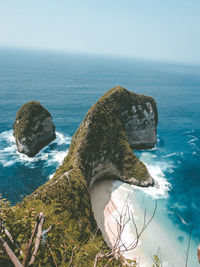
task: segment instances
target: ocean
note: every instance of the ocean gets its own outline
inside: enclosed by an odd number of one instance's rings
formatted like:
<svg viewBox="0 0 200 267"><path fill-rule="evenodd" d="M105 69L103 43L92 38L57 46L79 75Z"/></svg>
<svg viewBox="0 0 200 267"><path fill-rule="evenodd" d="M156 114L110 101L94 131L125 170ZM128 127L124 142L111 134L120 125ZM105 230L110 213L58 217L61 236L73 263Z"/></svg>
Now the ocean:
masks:
<svg viewBox="0 0 200 267"><path fill-rule="evenodd" d="M158 140L156 147L150 150L136 151L137 156L146 164L151 174L157 182L157 187L144 189L135 188L138 205L143 208L153 207L156 200L158 204L157 219L159 225L167 225L165 231L168 235L173 237L176 243L180 248L180 257L184 259L188 241L190 229L193 225L192 239L188 266L197 266L196 253L196 248L200 238L200 121L200 66L121 58L96 55L69 54L65 53L7 49L1 48L0 53L0 194L14 204L43 184L52 177L56 169L67 154L71 139L90 107L108 90L118 84L137 93L149 95L155 98L158 107L159 121L157 128ZM57 138L45 148L34 158L30 158L17 152L12 130L16 114L21 105L31 100L39 101L52 115L56 128Z"/></svg>

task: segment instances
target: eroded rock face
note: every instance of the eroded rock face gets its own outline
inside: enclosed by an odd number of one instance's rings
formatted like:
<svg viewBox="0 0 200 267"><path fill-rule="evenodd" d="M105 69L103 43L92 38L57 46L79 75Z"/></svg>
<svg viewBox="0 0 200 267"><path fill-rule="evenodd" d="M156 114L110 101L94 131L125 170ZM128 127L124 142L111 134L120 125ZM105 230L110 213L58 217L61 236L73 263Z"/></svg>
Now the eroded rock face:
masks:
<svg viewBox="0 0 200 267"><path fill-rule="evenodd" d="M156 129L157 121L157 109L155 103L155 102L150 99L147 99L146 103L143 102L141 106L140 101L139 99L136 103L134 103L130 110L124 111L129 114L127 120L125 124L125 128L128 139L130 146L134 149L146 149L153 148L155 145L157 141Z"/></svg>
<svg viewBox="0 0 200 267"><path fill-rule="evenodd" d="M52 121L51 115L40 103L35 101L31 101L23 105L19 110L16 116L15 123L13 127L14 132L12 133L14 134L18 151L32 157L38 153L40 149L47 145L56 138L55 131L55 127Z"/></svg>
<svg viewBox="0 0 200 267"><path fill-rule="evenodd" d="M73 138L71 144L68 155L65 160L63 166L69 164L70 167L78 166L82 172L90 189L95 181L106 177L109 179L118 179L133 184L141 186L146 186L153 185L153 180L146 167L135 155L132 148L140 149L153 147L156 142L156 136L157 112L156 104L153 98L146 96L133 93L119 86L110 90L90 109Z"/></svg>

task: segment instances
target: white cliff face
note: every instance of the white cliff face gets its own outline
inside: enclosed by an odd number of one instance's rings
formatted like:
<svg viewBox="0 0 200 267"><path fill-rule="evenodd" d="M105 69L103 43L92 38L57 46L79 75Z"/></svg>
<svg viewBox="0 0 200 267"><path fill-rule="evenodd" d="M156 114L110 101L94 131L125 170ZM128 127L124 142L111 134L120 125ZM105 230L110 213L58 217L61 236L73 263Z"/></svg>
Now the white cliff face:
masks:
<svg viewBox="0 0 200 267"><path fill-rule="evenodd" d="M154 147L156 143L156 126L157 120L156 116L157 116L156 112L153 108L152 104L148 101L143 107L140 105L133 105L132 108L130 115L128 117L127 121L125 125L125 129L128 139L130 146L134 149L145 149Z"/></svg>

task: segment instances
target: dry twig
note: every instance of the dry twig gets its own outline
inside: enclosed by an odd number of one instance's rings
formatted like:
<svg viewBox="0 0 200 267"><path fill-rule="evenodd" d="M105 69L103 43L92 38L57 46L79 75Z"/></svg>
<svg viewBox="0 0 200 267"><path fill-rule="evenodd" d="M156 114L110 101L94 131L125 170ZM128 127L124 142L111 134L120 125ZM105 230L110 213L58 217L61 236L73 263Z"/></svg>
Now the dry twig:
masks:
<svg viewBox="0 0 200 267"><path fill-rule="evenodd" d="M6 252L10 258L13 263L15 267L22 267L22 264L21 263L13 252L10 248L6 241L0 236L0 240L2 244L6 251Z"/></svg>
<svg viewBox="0 0 200 267"><path fill-rule="evenodd" d="M44 215L42 212L40 212L39 217L39 224L38 224L36 237L34 250L30 260L29 265L33 264L35 261L37 252L38 252L42 236L43 236L42 229L44 221L45 216Z"/></svg>
<svg viewBox="0 0 200 267"><path fill-rule="evenodd" d="M42 229L44 221L45 216L41 211L40 214L37 216L33 231L30 239L27 243L26 248L25 255L22 263L20 262L8 244L3 238L4 237L0 236L0 241L5 249L7 254L13 263L15 267L26 267L29 265L33 264L35 261L37 252L38 252L42 236L48 233L52 228L52 226L50 226L47 230L43 232ZM20 247L14 242L14 241L12 236L7 229L3 226L3 221L1 217L0 220L0 230L6 235L10 242L18 248ZM35 245L34 250L32 255L31 256L31 252L35 235L36 235Z"/></svg>
<svg viewBox="0 0 200 267"><path fill-rule="evenodd" d="M128 202L128 195L120 213L117 209L115 205L111 199L111 203L117 212L118 218L114 216L107 206L107 209L109 213L115 221L117 226L117 233L115 234L112 230L109 224L108 223L108 228L113 236L115 240L115 242L110 251L104 254L100 253L96 254L94 265L94 267L96 267L99 259L103 258L107 258L108 260L107 265L106 263L105 267L114 259L117 258L121 258L124 262L124 263L128 264L122 255L124 251L125 252L134 250L137 246L139 241L139 239L150 223L153 219L155 215L157 208L157 201L152 215L148 221L147 222L146 215L146 209L145 209L142 229L139 231L134 219L132 212L130 212L130 208L127 202ZM126 226L129 222L132 222L135 229L136 237L131 244L127 245L123 242L122 237L122 235L124 231Z"/></svg>

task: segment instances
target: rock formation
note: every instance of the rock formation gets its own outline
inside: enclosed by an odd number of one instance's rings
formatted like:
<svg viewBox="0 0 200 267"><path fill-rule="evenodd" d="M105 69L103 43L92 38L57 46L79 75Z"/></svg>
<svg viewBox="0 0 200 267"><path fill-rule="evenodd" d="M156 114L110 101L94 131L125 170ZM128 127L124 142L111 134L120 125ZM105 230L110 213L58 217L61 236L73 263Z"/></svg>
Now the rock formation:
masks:
<svg viewBox="0 0 200 267"><path fill-rule="evenodd" d="M83 173L89 187L98 179L106 177L117 179L142 186L152 185L153 181L144 164L138 160L131 148L152 148L156 142L156 127L158 118L156 104L153 98L147 96L136 94L118 86L107 92L89 111L73 138L68 158L74 155L75 159L73 164L78 164Z"/></svg>
<svg viewBox="0 0 200 267"><path fill-rule="evenodd" d="M81 170L89 188L97 179L106 178L118 179L133 184L143 186L153 185L153 181L145 165L139 161L133 152L131 148L149 148L154 146L156 142L156 127L158 118L156 104L152 97L136 94L118 86L108 91L89 111L72 139L71 145L68 155L64 161L63 166L72 165L73 169L76 165Z"/></svg>
<svg viewBox="0 0 200 267"><path fill-rule="evenodd" d="M18 151L32 157L39 152L39 150L48 144L55 139L55 127L52 121L51 115L40 103L35 101L32 101L25 104L21 107L17 113L15 123L13 127L14 132L13 133L15 137L16 142Z"/></svg>
<svg viewBox="0 0 200 267"><path fill-rule="evenodd" d="M153 148L156 143L156 127L158 118L155 102L152 98L134 94L132 93L130 97L133 104L131 108L127 109L124 113L125 117L126 115L125 129L128 139L130 146L134 149L146 149Z"/></svg>
<svg viewBox="0 0 200 267"><path fill-rule="evenodd" d="M92 106L79 128L73 137L68 154L52 179L39 188L20 203L8 210L6 217L11 232L15 233L16 239L24 240L24 248L27 236L30 232L30 224L34 225L34 218L32 214L33 206L36 213L43 211L46 216L46 228L53 224L50 241L54 246L53 252L57 261L57 266L68 265L73 259L73 265L86 267L90 266L94 266L95 255L101 251L110 251L104 244L102 234L96 231L96 224L91 206L89 191L92 185L97 179L108 178L119 179L134 184L142 186L152 185L153 181L147 169L143 163L137 159L130 146L143 147L150 147L155 143L156 137L155 138L157 119L157 111L155 101L150 97L145 96L132 93L121 87L115 87L107 92L96 104ZM36 265L51 266L52 261L51 257L48 257L49 251L45 248L40 251L40 255L37 260ZM134 140L133 136L138 136L137 143L133 144ZM139 138L141 129L145 139ZM122 266L117 262L112 266ZM15 131L18 124L16 120L15 127ZM26 225L22 231L22 224ZM28 214L25 219L25 214ZM73 253L75 247L75 253Z"/></svg>

